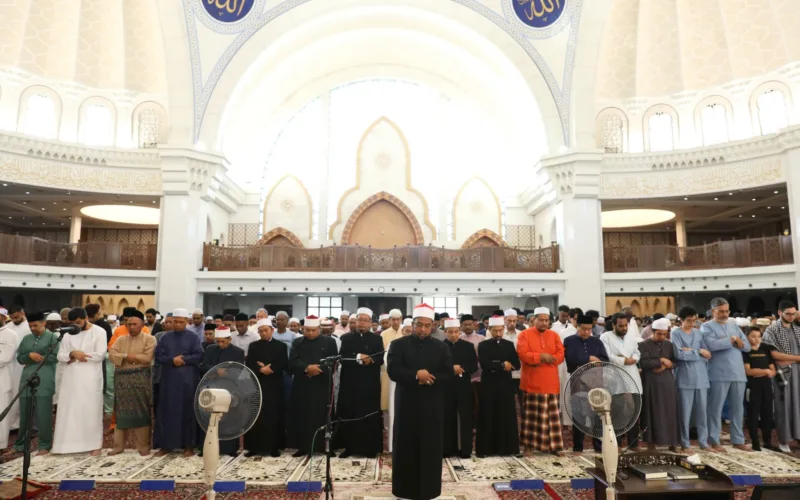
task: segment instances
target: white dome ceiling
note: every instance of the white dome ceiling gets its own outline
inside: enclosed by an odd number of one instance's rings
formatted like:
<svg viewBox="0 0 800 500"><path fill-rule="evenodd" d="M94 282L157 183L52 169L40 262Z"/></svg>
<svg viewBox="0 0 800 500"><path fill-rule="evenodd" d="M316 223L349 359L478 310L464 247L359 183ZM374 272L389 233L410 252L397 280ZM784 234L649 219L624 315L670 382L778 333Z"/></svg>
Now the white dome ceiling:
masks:
<svg viewBox="0 0 800 500"><path fill-rule="evenodd" d="M639 97L656 97L716 87L738 79L744 79L767 73L800 59L800 0L610 0L613 5L603 36L598 66L596 97L600 102Z"/></svg>
<svg viewBox="0 0 800 500"><path fill-rule="evenodd" d="M0 66L14 67L38 76L59 81L70 81L100 89L127 90L146 93L162 93L167 91L164 47L158 14L156 0L0 0L0 17L3 27L0 31Z"/></svg>

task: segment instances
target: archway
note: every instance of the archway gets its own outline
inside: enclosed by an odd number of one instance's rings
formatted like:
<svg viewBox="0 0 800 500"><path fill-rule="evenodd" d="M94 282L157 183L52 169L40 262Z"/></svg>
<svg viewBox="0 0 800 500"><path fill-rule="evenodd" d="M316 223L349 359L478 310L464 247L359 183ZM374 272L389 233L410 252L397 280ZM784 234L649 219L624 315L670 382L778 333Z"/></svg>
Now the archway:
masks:
<svg viewBox="0 0 800 500"><path fill-rule="evenodd" d="M342 245L351 245L358 244L362 246L370 245L376 248L390 248L394 246L417 245L425 244L420 224L407 205L391 194L384 192L380 192L361 203L351 215L344 228L341 241Z"/></svg>
<svg viewBox="0 0 800 500"><path fill-rule="evenodd" d="M129 307L129 302L124 298L123 298L119 300L117 309L119 315L123 315L124 309Z"/></svg>
<svg viewBox="0 0 800 500"><path fill-rule="evenodd" d="M507 246L500 235L488 229L483 229L474 233L463 243L461 248L467 249L466 248L492 247Z"/></svg>
<svg viewBox="0 0 800 500"><path fill-rule="evenodd" d="M143 300L143 299L140 298L138 302L136 307L138 311L144 313L146 308L145 309L145 304Z"/></svg>
<svg viewBox="0 0 800 500"><path fill-rule="evenodd" d="M290 246L300 248L304 247L301 240L292 232L284 228L278 227L264 234L257 243L259 245L279 245Z"/></svg>

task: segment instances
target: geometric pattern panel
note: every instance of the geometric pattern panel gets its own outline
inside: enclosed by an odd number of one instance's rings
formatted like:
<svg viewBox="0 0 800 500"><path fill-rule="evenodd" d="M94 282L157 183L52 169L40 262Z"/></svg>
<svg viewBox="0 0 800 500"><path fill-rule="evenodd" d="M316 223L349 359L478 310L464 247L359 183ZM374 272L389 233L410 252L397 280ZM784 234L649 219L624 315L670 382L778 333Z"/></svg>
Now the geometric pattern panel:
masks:
<svg viewBox="0 0 800 500"><path fill-rule="evenodd" d="M204 477L203 468L203 458L197 455L190 457L184 457L182 453L171 453L164 457L164 459L154 463L140 472L131 477L134 480L151 479L163 480L168 479L173 479L177 481L202 481ZM229 464L234 459L226 454L219 457L219 465L218 472Z"/></svg>
<svg viewBox="0 0 800 500"><path fill-rule="evenodd" d="M372 483L376 481L378 476L378 460L374 458L349 458L345 459L335 458L331 458L331 462L332 476L335 481L345 483ZM305 464L305 466L297 469L290 479L290 481L324 481L325 477L325 467L326 463L324 455L314 455L313 464Z"/></svg>
<svg viewBox="0 0 800 500"><path fill-rule="evenodd" d="M218 480L233 481L245 481L257 484L283 484L287 481L294 471L298 469L304 461L304 458L293 458L290 453L284 452L282 456L276 458L259 456L247 457L243 454L238 457L218 475Z"/></svg>
<svg viewBox="0 0 800 500"><path fill-rule="evenodd" d="M32 456L29 471L29 478L35 481L43 481L55 476L67 469L73 466L80 465L89 458L89 453L80 453L78 454L71 454L57 455L53 454ZM18 476L22 476L23 457L18 458L0 465L0 480L6 481Z"/></svg>
<svg viewBox="0 0 800 500"><path fill-rule="evenodd" d="M448 459L456 476L458 482L484 482L507 481L514 479L523 479L535 477L521 462L512 457L488 457L480 459L463 459L455 457Z"/></svg>
<svg viewBox="0 0 800 500"><path fill-rule="evenodd" d="M378 481L382 483L391 483L392 479L392 453L384 453L380 459L380 472ZM447 459L443 459L442 464L442 483L453 483L457 480Z"/></svg>
<svg viewBox="0 0 800 500"><path fill-rule="evenodd" d="M228 226L228 246L255 245L259 239L259 223L230 223Z"/></svg>
<svg viewBox="0 0 800 500"><path fill-rule="evenodd" d="M111 482L124 480L158 462L162 461L166 457L157 457L153 454L142 457L137 451L130 450L117 455L109 456L105 453L99 456L92 457L69 469L59 474L61 479L93 479L97 481L106 481Z"/></svg>
<svg viewBox="0 0 800 500"><path fill-rule="evenodd" d="M542 455L526 456L519 459L525 466L525 467L533 472L533 477L547 481L547 482L568 481L574 478L588 478L589 476L584 469L588 467L594 467L593 453L588 452L584 455L580 456L573 456L569 455L561 457L552 455Z"/></svg>
<svg viewBox="0 0 800 500"><path fill-rule="evenodd" d="M535 236L536 234L534 225L515 225L505 224L506 234L506 240L511 247L525 249L535 249L536 245Z"/></svg>

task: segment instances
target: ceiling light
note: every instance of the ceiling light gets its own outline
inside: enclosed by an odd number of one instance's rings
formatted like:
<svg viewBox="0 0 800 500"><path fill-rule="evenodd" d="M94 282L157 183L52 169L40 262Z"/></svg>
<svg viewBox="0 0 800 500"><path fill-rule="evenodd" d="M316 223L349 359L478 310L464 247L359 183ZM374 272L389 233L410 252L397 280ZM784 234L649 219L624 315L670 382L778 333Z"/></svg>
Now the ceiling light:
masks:
<svg viewBox="0 0 800 500"><path fill-rule="evenodd" d="M684 200L689 200L689 198L688 197L684 197Z"/></svg>
<svg viewBox="0 0 800 500"><path fill-rule="evenodd" d="M26 191L25 194L27 195L31 195L29 194L31 193Z"/></svg>
<svg viewBox="0 0 800 500"><path fill-rule="evenodd" d="M133 204L133 201L129 201L130 204Z"/></svg>
<svg viewBox="0 0 800 500"><path fill-rule="evenodd" d="M715 196L714 201L718 201L718 198L716 197Z"/></svg>
<svg viewBox="0 0 800 500"><path fill-rule="evenodd" d="M740 218L742 218L744 216L740 214L739 217Z"/></svg>
<svg viewBox="0 0 800 500"><path fill-rule="evenodd" d="M61 226L64 226L66 224L62 223L61 222Z"/></svg>
<svg viewBox="0 0 800 500"><path fill-rule="evenodd" d="M62 211L66 211L67 209L66 208L62 208Z"/></svg>
<svg viewBox="0 0 800 500"><path fill-rule="evenodd" d="M54 205L58 204L56 203L58 202L53 202Z"/></svg>
<svg viewBox="0 0 800 500"><path fill-rule="evenodd" d="M45 208L41 208L41 211L45 211L46 209Z"/></svg>
<svg viewBox="0 0 800 500"><path fill-rule="evenodd" d="M619 228L645 226L666 222L675 218L675 213L667 210L649 209L622 209L602 212L601 216L603 228Z"/></svg>
<svg viewBox="0 0 800 500"><path fill-rule="evenodd" d="M750 217L754 218L757 216L754 214Z"/></svg>
<svg viewBox="0 0 800 500"><path fill-rule="evenodd" d="M781 209L785 209L785 206L782 206Z"/></svg>
<svg viewBox="0 0 800 500"><path fill-rule="evenodd" d="M756 198L752 198L752 201L756 201Z"/></svg>
<svg viewBox="0 0 800 500"><path fill-rule="evenodd" d="M768 206L767 209L771 209L771 206Z"/></svg>
<svg viewBox="0 0 800 500"><path fill-rule="evenodd" d="M157 202L154 200L151 202L154 204Z"/></svg>
<svg viewBox="0 0 800 500"><path fill-rule="evenodd" d="M81 200L78 202L82 204L84 202Z"/></svg>
<svg viewBox="0 0 800 500"><path fill-rule="evenodd" d="M729 192L729 196L732 196L734 194L731 192Z"/></svg>
<svg viewBox="0 0 800 500"><path fill-rule="evenodd" d="M26 205L27 205L28 202L27 201L23 201L23 204Z"/></svg>
<svg viewBox="0 0 800 500"><path fill-rule="evenodd" d="M3 186L6 187L9 185L6 183L4 183Z"/></svg>
<svg viewBox="0 0 800 500"><path fill-rule="evenodd" d="M85 216L101 220L128 224L149 225L158 225L160 217L160 210L156 208L143 207L119 205L93 205L81 208L80 212Z"/></svg>
<svg viewBox="0 0 800 500"><path fill-rule="evenodd" d="M775 189L774 194L778 194L779 192L780 191L776 190Z"/></svg>
<svg viewBox="0 0 800 500"><path fill-rule="evenodd" d="M9 216L8 219L12 219L13 218Z"/></svg>

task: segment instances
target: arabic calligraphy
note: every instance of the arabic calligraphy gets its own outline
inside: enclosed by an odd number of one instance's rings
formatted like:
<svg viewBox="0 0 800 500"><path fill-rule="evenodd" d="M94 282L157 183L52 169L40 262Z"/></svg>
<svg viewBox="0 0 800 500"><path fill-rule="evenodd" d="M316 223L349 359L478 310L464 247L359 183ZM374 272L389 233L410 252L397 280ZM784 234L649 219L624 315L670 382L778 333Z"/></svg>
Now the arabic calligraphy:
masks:
<svg viewBox="0 0 800 500"><path fill-rule="evenodd" d="M509 0L512 4L515 12L518 18L525 24L534 28L544 28L553 24L562 14L568 0Z"/></svg>
<svg viewBox="0 0 800 500"><path fill-rule="evenodd" d="M218 21L225 23L237 22L243 19L249 13L253 6L254 0L199 0L203 5L208 14Z"/></svg>

